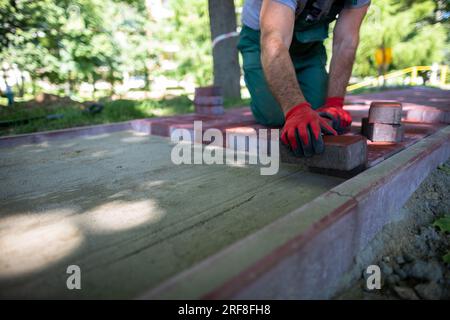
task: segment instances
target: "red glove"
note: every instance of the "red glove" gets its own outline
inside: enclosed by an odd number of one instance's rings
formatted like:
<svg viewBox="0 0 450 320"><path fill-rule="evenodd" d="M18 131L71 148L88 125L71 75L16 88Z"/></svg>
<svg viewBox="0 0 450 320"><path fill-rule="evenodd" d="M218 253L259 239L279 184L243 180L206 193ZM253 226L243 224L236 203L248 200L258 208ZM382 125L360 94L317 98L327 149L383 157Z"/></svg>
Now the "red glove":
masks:
<svg viewBox="0 0 450 320"><path fill-rule="evenodd" d="M296 156L303 157L303 156L308 157L316 153L318 154L324 152L324 145L321 133L321 128L325 133L336 135L336 131L330 126L324 118L321 118L317 112L313 110L308 102L304 102L294 107L287 112L285 118L285 123L281 133L281 139L284 144L290 147Z"/></svg>
<svg viewBox="0 0 450 320"><path fill-rule="evenodd" d="M320 116L327 118L333 121L332 127L339 133L343 133L350 128L352 122L352 118L349 112L348 112L343 109L344 97L328 97L326 100L325 105L317 110Z"/></svg>

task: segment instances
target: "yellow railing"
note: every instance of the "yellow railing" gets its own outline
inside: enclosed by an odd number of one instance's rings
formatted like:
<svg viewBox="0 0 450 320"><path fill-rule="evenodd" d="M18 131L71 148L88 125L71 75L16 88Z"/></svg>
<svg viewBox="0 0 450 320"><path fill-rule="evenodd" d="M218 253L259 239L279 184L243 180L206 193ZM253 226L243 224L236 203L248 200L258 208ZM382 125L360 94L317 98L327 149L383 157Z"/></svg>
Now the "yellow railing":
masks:
<svg viewBox="0 0 450 320"><path fill-rule="evenodd" d="M431 71L434 69L439 69L440 73L439 85L443 86L446 84L447 74L449 70L448 65L442 65L437 67L429 66L416 66L410 67L373 78L354 84L348 86L346 91L352 91L363 87L372 86L378 86L383 83L387 80L402 76L411 73L411 84L415 86L417 79L419 71Z"/></svg>

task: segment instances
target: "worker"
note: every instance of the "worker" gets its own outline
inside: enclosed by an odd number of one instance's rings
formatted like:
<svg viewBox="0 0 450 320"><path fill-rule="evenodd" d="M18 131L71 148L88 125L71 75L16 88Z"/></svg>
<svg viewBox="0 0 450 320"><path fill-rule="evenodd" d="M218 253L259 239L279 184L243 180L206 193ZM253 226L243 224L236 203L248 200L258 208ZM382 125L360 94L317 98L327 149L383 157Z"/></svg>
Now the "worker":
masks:
<svg viewBox="0 0 450 320"><path fill-rule="evenodd" d="M7 99L8 103L8 107L10 107L14 105L14 94L12 88L7 83L6 85L5 96Z"/></svg>
<svg viewBox="0 0 450 320"><path fill-rule="evenodd" d="M324 152L323 134L340 134L348 130L352 121L351 115L343 109L344 97L351 73L359 40L360 27L371 0L246 0L243 7L242 18L243 25L238 44L238 48L243 58L244 79L251 96L251 110L257 122L267 126L283 126L280 136L282 143L288 146L296 156L307 157ZM333 20L337 20L333 32L332 54L329 75L326 70L327 56L323 42L327 38L329 25Z"/></svg>

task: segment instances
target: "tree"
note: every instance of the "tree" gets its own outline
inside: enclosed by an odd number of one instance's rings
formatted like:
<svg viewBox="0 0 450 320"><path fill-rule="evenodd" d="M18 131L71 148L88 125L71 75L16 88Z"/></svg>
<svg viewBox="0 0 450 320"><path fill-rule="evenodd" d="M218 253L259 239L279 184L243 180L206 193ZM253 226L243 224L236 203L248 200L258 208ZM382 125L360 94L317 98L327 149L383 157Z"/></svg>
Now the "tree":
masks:
<svg viewBox="0 0 450 320"><path fill-rule="evenodd" d="M152 25L152 58L155 64L153 72L154 77L163 76L169 79L174 79L180 82L184 81L193 83L197 86L209 85L212 81L212 58L207 5L205 0L190 0L184 1L172 0L165 3L166 12L162 18L160 13L154 16L155 20ZM169 61L172 67L166 68Z"/></svg>
<svg viewBox="0 0 450 320"><path fill-rule="evenodd" d="M448 48L446 27L443 22L436 19L437 3L433 0L416 1L410 0L379 0L372 2L368 14L363 23L360 34L360 43L353 72L357 76L377 75L377 71L374 54L376 49L383 45L392 48L393 56L393 62L390 67L392 71L416 65L430 65L435 62L443 63L445 59L445 52Z"/></svg>
<svg viewBox="0 0 450 320"><path fill-rule="evenodd" d="M219 42L213 49L214 84L221 87L224 97L236 99L240 99L240 71L237 48L237 37L232 37ZM220 35L236 31L236 16L234 2L233 0L208 0L211 34L211 40Z"/></svg>
<svg viewBox="0 0 450 320"><path fill-rule="evenodd" d="M102 1L88 0L50 0L34 1L28 0L18 1L0 0L0 61L11 66L15 65L22 71L28 72L33 80L38 79L44 79L53 84L68 84L68 89L72 92L83 81L93 84L100 79L107 81L113 86L117 80L121 80L123 72L133 73L142 71L142 59L146 59L144 26L146 19L140 12L141 7L137 1L106 0Z"/></svg>

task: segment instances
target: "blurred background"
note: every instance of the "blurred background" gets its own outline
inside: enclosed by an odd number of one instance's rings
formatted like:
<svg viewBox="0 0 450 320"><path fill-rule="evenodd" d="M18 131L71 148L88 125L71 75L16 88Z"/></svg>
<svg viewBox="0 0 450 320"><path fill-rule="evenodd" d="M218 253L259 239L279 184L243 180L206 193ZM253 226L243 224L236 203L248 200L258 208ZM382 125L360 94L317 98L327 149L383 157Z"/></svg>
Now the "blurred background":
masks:
<svg viewBox="0 0 450 320"><path fill-rule="evenodd" d="M236 50L243 0L55 0L0 0L0 135L21 133L182 113L193 112L193 94L196 87L216 84L222 87L226 107L247 105L249 97L240 72L240 58ZM361 40L348 93L359 93L411 86L430 86L448 89L450 51L449 40L449 28L450 2L446 0L373 0L361 31ZM331 43L330 38L326 44L330 54Z"/></svg>

